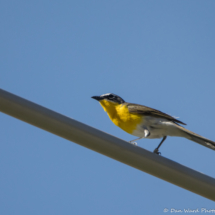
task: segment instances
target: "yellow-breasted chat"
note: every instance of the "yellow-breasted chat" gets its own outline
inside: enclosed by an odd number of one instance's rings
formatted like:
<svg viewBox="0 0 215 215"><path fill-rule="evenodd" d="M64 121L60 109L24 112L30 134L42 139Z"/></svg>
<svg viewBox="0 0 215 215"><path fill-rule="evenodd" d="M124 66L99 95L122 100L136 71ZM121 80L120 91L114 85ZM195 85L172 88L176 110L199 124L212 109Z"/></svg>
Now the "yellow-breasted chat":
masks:
<svg viewBox="0 0 215 215"><path fill-rule="evenodd" d="M183 137L215 150L215 142L205 138L181 126L180 124L186 125L186 124L171 116L155 109L146 106L130 103L125 102L122 98L112 93L108 93L100 96L93 96L92 98L98 101L106 112L113 123L128 133L135 136L140 138L130 141L130 143L136 144L134 141L144 138L152 139L157 138L162 138L162 140L159 144L157 148L153 152L160 155L159 148L166 138L168 136L174 136Z"/></svg>

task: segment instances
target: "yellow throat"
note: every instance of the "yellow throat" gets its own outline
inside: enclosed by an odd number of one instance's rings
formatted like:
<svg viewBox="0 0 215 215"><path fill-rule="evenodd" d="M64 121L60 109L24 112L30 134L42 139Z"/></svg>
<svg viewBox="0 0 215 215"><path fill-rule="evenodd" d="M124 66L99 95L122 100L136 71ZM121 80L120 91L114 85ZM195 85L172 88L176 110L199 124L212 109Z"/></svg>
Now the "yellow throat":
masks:
<svg viewBox="0 0 215 215"><path fill-rule="evenodd" d="M141 124L143 118L144 117L138 114L133 114L129 113L129 111L126 105L120 104L105 100L101 100L100 103L103 108L107 113L109 117L114 124L122 129L127 132L127 133L132 134L135 129L136 131L137 125Z"/></svg>

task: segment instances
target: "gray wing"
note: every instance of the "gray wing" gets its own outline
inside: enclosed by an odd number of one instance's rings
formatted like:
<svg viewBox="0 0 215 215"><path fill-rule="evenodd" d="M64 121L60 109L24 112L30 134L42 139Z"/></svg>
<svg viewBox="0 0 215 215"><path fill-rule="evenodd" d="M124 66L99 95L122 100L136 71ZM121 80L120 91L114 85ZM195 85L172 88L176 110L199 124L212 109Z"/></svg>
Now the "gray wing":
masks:
<svg viewBox="0 0 215 215"><path fill-rule="evenodd" d="M167 119L175 123L179 123L185 125L186 125L186 124L178 120L173 117L158 110L154 109L151 108L146 106L135 104L129 103L124 104L127 106L130 113L137 114L142 114L142 115L158 117Z"/></svg>

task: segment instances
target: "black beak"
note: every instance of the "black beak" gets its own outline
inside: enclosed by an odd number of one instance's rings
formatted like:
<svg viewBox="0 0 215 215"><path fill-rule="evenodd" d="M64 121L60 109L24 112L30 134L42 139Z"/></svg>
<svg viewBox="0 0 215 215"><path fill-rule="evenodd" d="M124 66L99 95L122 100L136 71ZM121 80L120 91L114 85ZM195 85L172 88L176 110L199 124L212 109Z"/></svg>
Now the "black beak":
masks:
<svg viewBox="0 0 215 215"><path fill-rule="evenodd" d="M90 98L92 98L98 101L103 100L101 99L104 99L99 96L93 96Z"/></svg>

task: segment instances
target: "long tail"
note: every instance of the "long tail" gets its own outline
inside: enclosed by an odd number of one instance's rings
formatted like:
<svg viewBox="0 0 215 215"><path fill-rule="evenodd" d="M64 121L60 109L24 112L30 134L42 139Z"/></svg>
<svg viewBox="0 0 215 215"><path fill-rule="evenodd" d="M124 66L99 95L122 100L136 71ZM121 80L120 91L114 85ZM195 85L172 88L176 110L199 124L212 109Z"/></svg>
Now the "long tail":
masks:
<svg viewBox="0 0 215 215"><path fill-rule="evenodd" d="M215 150L215 142L208 139L197 134L193 132L188 130L189 129L183 128L185 127L178 126L179 129L185 134L184 137L186 137L186 138L198 143L211 149Z"/></svg>

